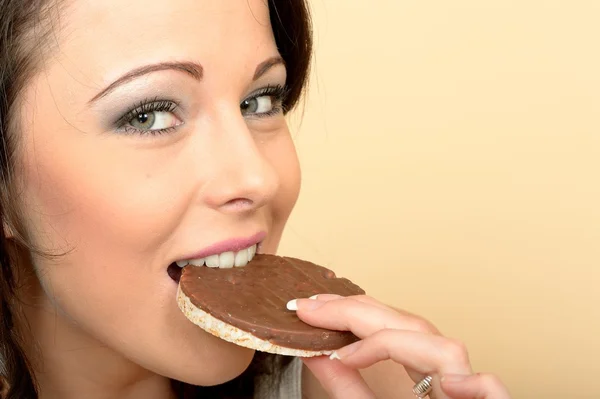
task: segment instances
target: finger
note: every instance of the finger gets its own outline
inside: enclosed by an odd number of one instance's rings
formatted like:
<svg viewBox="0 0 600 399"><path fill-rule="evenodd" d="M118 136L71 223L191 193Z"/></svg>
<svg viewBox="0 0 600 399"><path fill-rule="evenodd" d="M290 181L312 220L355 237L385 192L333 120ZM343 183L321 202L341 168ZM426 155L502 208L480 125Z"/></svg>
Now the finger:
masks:
<svg viewBox="0 0 600 399"><path fill-rule="evenodd" d="M436 334L440 334L440 331L433 324L417 315L401 309L387 305L367 295L360 295L345 297L334 294L318 294L308 298L311 299L326 302L345 298L354 300L363 303L378 307L382 309L391 310L407 318L413 320L412 323L414 326L413 330Z"/></svg>
<svg viewBox="0 0 600 399"><path fill-rule="evenodd" d="M509 392L499 379L495 376L491 374L477 374L473 375L444 375L441 382L442 390L453 399L510 399Z"/></svg>
<svg viewBox="0 0 600 399"><path fill-rule="evenodd" d="M387 309L391 309L405 316L412 317L418 319L422 319L416 315L401 309L391 306L385 304L369 296L365 295L357 295L355 296L350 296L346 298L352 299L360 302ZM333 300L345 298L343 296L332 294L317 294L309 298L311 299L328 302ZM425 323L428 323L428 329L435 333L439 333L436 327L424 320L421 320Z"/></svg>
<svg viewBox="0 0 600 399"><path fill-rule="evenodd" d="M339 359L342 363L352 368L367 368L379 362L389 359L404 366L413 380L417 382L428 375L432 376L434 391L429 395L433 399L445 399L449 398L440 387L438 376L442 374L468 374L472 373L467 351L461 343L441 336L410 331L398 330L382 330L362 340L336 351L332 357Z"/></svg>
<svg viewBox="0 0 600 399"><path fill-rule="evenodd" d="M309 299L322 301L325 302L344 298L344 297L339 295L333 294L318 294L309 298Z"/></svg>
<svg viewBox="0 0 600 399"><path fill-rule="evenodd" d="M441 375L452 374L467 375L472 373L468 354L464 346L457 341L436 335L426 334L410 331L384 329L362 340L336 351L332 357L338 359L344 364L352 368L364 368L369 367L378 362L390 359L424 375L431 375L436 374Z"/></svg>
<svg viewBox="0 0 600 399"><path fill-rule="evenodd" d="M351 299L368 304L382 308L390 308L390 307L382 303L371 297L364 295L359 295L344 297L339 295L333 294L318 294L309 298L311 299L328 302L329 301L346 298Z"/></svg>
<svg viewBox="0 0 600 399"><path fill-rule="evenodd" d="M360 374L358 370L350 368L335 360L331 360L326 357L319 357L315 358L306 358L302 360L317 379L323 388L331 399L375 399L375 395L370 389Z"/></svg>
<svg viewBox="0 0 600 399"><path fill-rule="evenodd" d="M383 329L399 329L417 331L428 334L434 333L431 324L420 318L406 315L384 306L375 306L362 300L350 298L330 299L325 301L306 299L298 299L288 303L288 309L297 310L298 317L305 322L314 326L333 330L346 331L351 331L361 339Z"/></svg>
<svg viewBox="0 0 600 399"><path fill-rule="evenodd" d="M415 314L399 308L387 305L369 296L365 295L351 296L350 298L365 303L373 305L381 308L390 309L399 314L403 316L408 320L411 320L411 324L415 327L411 328L406 329L427 333L440 334L439 329L431 323L425 319Z"/></svg>

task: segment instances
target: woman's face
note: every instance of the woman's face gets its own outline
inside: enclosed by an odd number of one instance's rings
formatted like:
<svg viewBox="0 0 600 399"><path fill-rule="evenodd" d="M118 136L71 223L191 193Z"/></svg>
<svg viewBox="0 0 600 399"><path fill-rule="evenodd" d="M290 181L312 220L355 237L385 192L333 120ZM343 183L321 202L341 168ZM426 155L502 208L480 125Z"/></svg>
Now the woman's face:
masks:
<svg viewBox="0 0 600 399"><path fill-rule="evenodd" d="M63 13L56 19L52 47L40 74L28 84L23 98L17 172L24 222L34 244L53 253L66 253L54 259L33 256L33 265L42 286L42 308L51 309L50 323L40 322L38 334L57 334L68 330L72 348L105 348L161 375L203 385L222 383L244 371L254 353L210 336L186 320L176 305L177 271L173 262L243 249L261 241L262 252L274 252L299 191L299 172L295 150L279 104L287 72L279 57L265 0L224 1L220 0L79 0L67 3ZM231 253L220 257L222 268L234 260Z"/></svg>

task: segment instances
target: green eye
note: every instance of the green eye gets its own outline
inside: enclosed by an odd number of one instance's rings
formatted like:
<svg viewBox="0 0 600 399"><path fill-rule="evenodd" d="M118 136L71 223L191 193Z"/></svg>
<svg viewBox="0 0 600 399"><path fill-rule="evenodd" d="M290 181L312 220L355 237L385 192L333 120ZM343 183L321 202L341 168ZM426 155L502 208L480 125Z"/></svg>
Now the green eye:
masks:
<svg viewBox="0 0 600 399"><path fill-rule="evenodd" d="M243 115L254 114L268 114L274 111L274 95L263 95L257 97L251 98L243 101L240 106Z"/></svg>
<svg viewBox="0 0 600 399"><path fill-rule="evenodd" d="M287 94L287 90L282 86L278 85L272 86L269 85L251 94L251 95L241 102L240 109L243 116L265 117L277 114L283 111L283 104Z"/></svg>
<svg viewBox="0 0 600 399"><path fill-rule="evenodd" d="M143 131L151 131L168 129L177 126L181 123L172 112L166 111L150 111L148 112L141 112L136 117L131 119L128 123L134 128Z"/></svg>
<svg viewBox="0 0 600 399"><path fill-rule="evenodd" d="M174 112L178 105L174 102L167 100L145 102L129 111L118 120L115 124L118 129L128 133L151 133L156 134L168 132L184 123Z"/></svg>

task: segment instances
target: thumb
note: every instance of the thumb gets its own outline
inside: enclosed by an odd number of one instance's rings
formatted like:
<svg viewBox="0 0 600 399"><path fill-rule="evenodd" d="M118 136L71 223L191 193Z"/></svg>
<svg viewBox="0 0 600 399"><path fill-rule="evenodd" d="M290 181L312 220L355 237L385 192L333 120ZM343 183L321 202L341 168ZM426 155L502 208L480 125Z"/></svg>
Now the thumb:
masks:
<svg viewBox="0 0 600 399"><path fill-rule="evenodd" d="M304 358L303 361L308 368L318 381L331 399L375 399L375 395L370 389L360 374L358 370L347 367L337 360L331 360L327 357L317 357L315 358Z"/></svg>

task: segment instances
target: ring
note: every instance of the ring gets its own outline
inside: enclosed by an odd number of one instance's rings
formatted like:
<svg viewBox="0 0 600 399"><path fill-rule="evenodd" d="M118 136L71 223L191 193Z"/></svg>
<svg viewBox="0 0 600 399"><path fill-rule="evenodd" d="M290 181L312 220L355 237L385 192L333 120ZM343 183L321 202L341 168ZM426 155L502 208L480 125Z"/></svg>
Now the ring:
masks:
<svg viewBox="0 0 600 399"><path fill-rule="evenodd" d="M427 376L413 387L413 393L418 397L416 398L422 399L426 397L432 390L432 380L433 380L431 376Z"/></svg>

